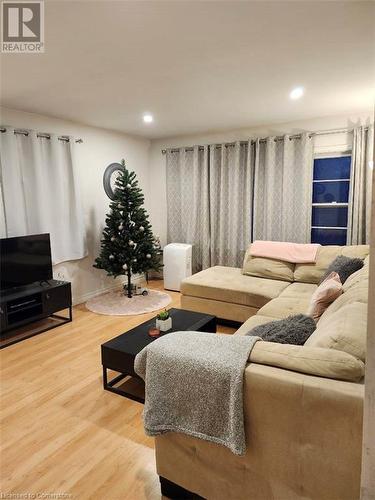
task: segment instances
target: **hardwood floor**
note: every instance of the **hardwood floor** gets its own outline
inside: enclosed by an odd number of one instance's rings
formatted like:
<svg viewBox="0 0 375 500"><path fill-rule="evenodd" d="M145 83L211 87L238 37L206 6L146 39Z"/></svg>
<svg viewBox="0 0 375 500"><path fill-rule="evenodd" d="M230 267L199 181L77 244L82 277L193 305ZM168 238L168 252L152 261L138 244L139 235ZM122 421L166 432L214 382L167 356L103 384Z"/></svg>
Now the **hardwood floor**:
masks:
<svg viewBox="0 0 375 500"><path fill-rule="evenodd" d="M155 313L136 316L119 317L97 315L87 310L83 304L74 307L74 318L73 322L1 350L1 446L0 457L1 477L0 498L52 498L125 500L160 499L160 489L155 467L153 440L144 434L141 416L143 405L103 390L100 354L100 347L102 343L152 317ZM169 292L172 298L171 307L180 307L180 293ZM232 333L234 329L220 325L218 330L224 333ZM162 281L153 281L150 287L162 290Z"/></svg>

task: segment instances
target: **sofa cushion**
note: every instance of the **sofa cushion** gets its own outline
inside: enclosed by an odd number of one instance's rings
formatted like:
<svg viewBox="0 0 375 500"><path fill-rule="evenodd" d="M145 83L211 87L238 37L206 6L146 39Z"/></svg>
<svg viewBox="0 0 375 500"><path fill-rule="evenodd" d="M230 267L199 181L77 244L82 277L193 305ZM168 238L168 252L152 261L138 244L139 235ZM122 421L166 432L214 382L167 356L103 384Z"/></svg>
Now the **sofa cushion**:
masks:
<svg viewBox="0 0 375 500"><path fill-rule="evenodd" d="M369 264L370 256L367 256L364 260L364 264L362 268L357 271L350 276L348 278L343 286L343 289L345 293L347 291L351 288L361 282L368 280L369 276Z"/></svg>
<svg viewBox="0 0 375 500"><path fill-rule="evenodd" d="M333 260L339 255L343 255L352 258L359 258L364 259L369 253L369 245L338 246L330 245L328 246L321 246L318 251L317 258L317 262L314 264L298 264L295 266L294 277L294 281L298 282L313 283L319 283L324 273Z"/></svg>
<svg viewBox="0 0 375 500"><path fill-rule="evenodd" d="M270 318L269 316L265 316L261 315L258 313L248 318L234 334L235 335L244 335L251 330L257 326L260 325L267 323L273 320L275 320L278 318Z"/></svg>
<svg viewBox="0 0 375 500"><path fill-rule="evenodd" d="M343 294L334 301L323 314L318 323L321 325L328 320L333 315L343 307L348 304L358 302L366 304L368 303L369 273L368 259L367 259L363 268L358 271L348 278L348 279L343 286Z"/></svg>
<svg viewBox="0 0 375 500"><path fill-rule="evenodd" d="M365 361L367 329L367 302L350 302L337 309L334 313L328 314L323 315L318 323L317 328L307 341L305 345L309 347L321 347L343 351ZM342 297L346 296L345 292Z"/></svg>
<svg viewBox="0 0 375 500"><path fill-rule="evenodd" d="M302 313L302 314L306 314L310 304L311 298L318 286L314 284L296 283L292 283L282 291L278 298L274 299L260 309L259 314L274 319L281 319L291 315Z"/></svg>
<svg viewBox="0 0 375 500"><path fill-rule="evenodd" d="M310 300L313 294L317 288L317 284L301 283L293 283L282 291L279 297L286 298L299 298L303 299Z"/></svg>
<svg viewBox="0 0 375 500"><path fill-rule="evenodd" d="M258 341L255 345L250 355L250 362L272 366L323 377L352 381L358 381L364 377L364 363L348 353L334 350L316 347L295 346L262 341Z"/></svg>
<svg viewBox="0 0 375 500"><path fill-rule="evenodd" d="M291 315L302 314L306 314L309 308L310 304L310 297L282 297L280 296L263 306L259 311L261 315L270 317L271 318L282 319L287 317Z"/></svg>
<svg viewBox="0 0 375 500"><path fill-rule="evenodd" d="M296 264L294 274L294 281L298 282L313 283L319 283L324 273L333 260L339 255L341 254L342 246L337 246L331 245L329 246L321 246L318 250L316 263L312 264Z"/></svg>
<svg viewBox="0 0 375 500"><path fill-rule="evenodd" d="M250 255L251 245L250 245L244 257L242 273L246 275L284 281L293 282L294 278L294 272L295 264L275 259L259 257L254 257Z"/></svg>
<svg viewBox="0 0 375 500"><path fill-rule="evenodd" d="M215 266L195 274L183 280L181 284L181 292L185 295L198 297L249 306L259 308L280 294L289 284L288 282L259 278L243 275L240 268L236 268L220 266Z"/></svg>
<svg viewBox="0 0 375 500"><path fill-rule="evenodd" d="M369 245L348 245L342 247L341 246L342 250L341 254L347 257L354 258L361 258L363 261L369 254Z"/></svg>

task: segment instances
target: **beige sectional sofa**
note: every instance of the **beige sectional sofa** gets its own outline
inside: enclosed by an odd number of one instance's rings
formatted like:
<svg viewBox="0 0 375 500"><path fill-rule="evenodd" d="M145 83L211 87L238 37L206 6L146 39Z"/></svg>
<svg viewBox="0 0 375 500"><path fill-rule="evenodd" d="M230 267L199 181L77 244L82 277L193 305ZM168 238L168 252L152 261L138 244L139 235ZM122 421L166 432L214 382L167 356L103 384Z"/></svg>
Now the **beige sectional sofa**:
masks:
<svg viewBox="0 0 375 500"><path fill-rule="evenodd" d="M247 451L244 457L235 456L225 447L176 433L170 433L156 437L156 457L158 474L167 481L205 498L219 500L295 500L299 499L330 500L353 500L359 498L361 459L364 361L365 357L369 259L367 246L339 247L321 247L316 265L292 265L266 259L252 259L248 251L242 269L215 267L192 276L182 284L182 307L213 313L219 317L244 322L235 334L244 334L256 325L293 314L306 312L317 283L332 260L339 254L364 258L365 265L344 283L344 293L323 313L315 331L303 347L259 341L251 353L250 362L245 371L244 405ZM181 497L181 491L175 496Z"/></svg>
<svg viewBox="0 0 375 500"><path fill-rule="evenodd" d="M243 268L215 266L195 274L184 280L181 285L181 306L185 309L212 314L222 319L244 322L270 301L281 296L290 298L297 297L302 293L305 300L309 300L319 281L328 266L336 256L341 255L364 258L368 255L369 249L367 245L357 245L355 246L321 246L318 252L317 262L313 264L293 264L276 260L250 257L250 246L244 258ZM305 286L294 286L299 283Z"/></svg>

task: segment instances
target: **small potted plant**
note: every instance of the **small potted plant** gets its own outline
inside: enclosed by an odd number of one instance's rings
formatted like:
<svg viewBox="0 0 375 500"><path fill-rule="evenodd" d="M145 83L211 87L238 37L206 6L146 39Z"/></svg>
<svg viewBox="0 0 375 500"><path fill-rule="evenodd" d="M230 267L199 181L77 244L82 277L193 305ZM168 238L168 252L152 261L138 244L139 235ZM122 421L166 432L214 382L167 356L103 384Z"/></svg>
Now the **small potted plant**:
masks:
<svg viewBox="0 0 375 500"><path fill-rule="evenodd" d="M170 316L169 312L165 309L165 310L161 312L157 315L156 322L156 327L160 329L160 331L164 332L170 330L172 327L172 319Z"/></svg>

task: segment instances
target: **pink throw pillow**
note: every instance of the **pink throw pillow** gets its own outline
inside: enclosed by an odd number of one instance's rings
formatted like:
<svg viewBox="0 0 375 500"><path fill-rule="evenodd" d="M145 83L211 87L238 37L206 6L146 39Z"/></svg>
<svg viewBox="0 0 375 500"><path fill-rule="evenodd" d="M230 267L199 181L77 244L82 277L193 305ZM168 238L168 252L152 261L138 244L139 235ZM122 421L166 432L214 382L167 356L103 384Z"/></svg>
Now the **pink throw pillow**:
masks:
<svg viewBox="0 0 375 500"><path fill-rule="evenodd" d="M309 308L307 314L313 317L313 319L317 322L320 318L323 313L333 301L341 295L343 291L341 281L339 275L335 272L331 272L327 277L317 288L312 296Z"/></svg>

